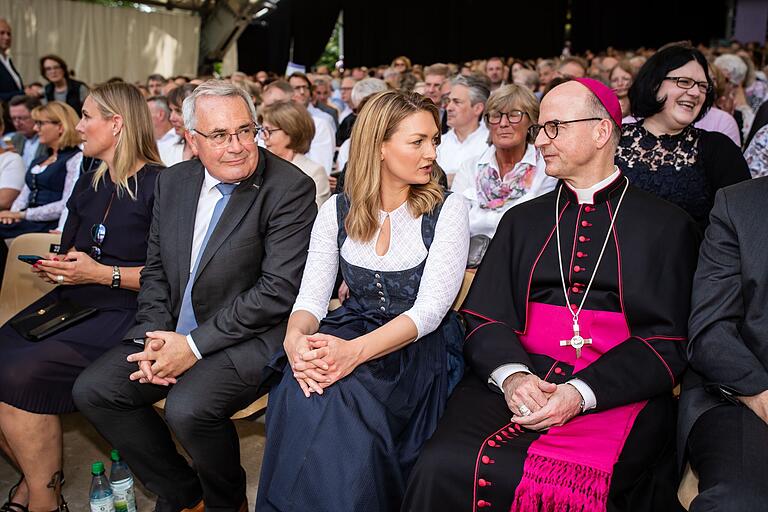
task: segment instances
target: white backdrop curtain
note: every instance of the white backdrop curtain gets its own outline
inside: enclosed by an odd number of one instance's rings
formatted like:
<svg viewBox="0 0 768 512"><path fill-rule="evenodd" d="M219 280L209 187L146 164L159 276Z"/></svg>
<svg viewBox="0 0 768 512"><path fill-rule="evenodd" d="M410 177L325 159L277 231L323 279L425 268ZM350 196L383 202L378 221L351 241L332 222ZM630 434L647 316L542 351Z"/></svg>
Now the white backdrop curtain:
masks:
<svg viewBox="0 0 768 512"><path fill-rule="evenodd" d="M181 74L192 76L196 74L199 49L200 17L190 13L147 13L129 8L110 7L68 0L0 0L0 16L7 18L12 27L13 38L11 56L25 83L36 81L46 83L40 75L39 58L48 53L56 54L63 58L79 80L93 85L117 75L130 82L144 81L149 74L158 73L166 77Z"/></svg>

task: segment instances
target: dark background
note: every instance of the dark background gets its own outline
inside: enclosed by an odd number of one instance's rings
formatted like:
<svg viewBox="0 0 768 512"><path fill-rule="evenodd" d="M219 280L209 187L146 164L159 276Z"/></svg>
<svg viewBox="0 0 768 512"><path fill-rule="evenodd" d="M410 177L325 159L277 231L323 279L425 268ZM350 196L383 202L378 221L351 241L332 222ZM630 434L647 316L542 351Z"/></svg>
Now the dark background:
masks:
<svg viewBox="0 0 768 512"><path fill-rule="evenodd" d="M289 58L291 41L293 37L293 62L310 67L320 58L331 35L340 11L344 10L344 39L346 67L386 65L397 55L406 55L415 63L460 62L497 55L523 58L550 57L559 55L563 47L568 0L548 0L491 2L487 0L281 0L277 9L263 18L267 26L250 25L238 41L239 68L247 74L262 70L283 73ZM587 49L598 52L610 46L619 49L659 46L672 41L691 40L696 44L725 36L728 0L651 0L628 2L606 2L602 0L572 0L571 39L574 51L580 53Z"/></svg>

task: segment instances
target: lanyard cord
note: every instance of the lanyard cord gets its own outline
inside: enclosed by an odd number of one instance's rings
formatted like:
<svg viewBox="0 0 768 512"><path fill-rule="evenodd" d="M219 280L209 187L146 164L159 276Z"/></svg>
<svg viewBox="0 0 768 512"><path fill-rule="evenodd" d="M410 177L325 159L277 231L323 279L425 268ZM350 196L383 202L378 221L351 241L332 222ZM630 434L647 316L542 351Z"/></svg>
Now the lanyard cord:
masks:
<svg viewBox="0 0 768 512"><path fill-rule="evenodd" d="M615 213L612 217L608 232L604 242L592 275L588 284L585 290L584 295L576 312L573 311L568 295L566 283L563 271L559 224L559 205L563 183L559 187L556 201L555 210L556 231L558 255L558 262L565 301L573 316L574 323L578 325L578 317L585 303L586 299L596 275L612 232L615 221L617 217L625 195L629 185L629 181L625 176L626 184L618 202Z"/></svg>

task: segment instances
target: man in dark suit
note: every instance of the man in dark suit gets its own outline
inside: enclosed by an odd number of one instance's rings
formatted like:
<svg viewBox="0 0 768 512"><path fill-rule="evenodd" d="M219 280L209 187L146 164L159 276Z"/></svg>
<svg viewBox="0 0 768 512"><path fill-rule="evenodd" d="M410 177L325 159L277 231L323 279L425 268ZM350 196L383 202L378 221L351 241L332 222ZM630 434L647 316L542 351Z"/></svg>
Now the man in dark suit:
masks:
<svg viewBox="0 0 768 512"><path fill-rule="evenodd" d="M16 69L8 53L11 47L12 41L12 31L10 25L6 19L0 17L0 100L5 102L14 96L24 94L23 82L21 76Z"/></svg>
<svg viewBox="0 0 768 512"><path fill-rule="evenodd" d="M692 502L690 511L730 511L765 510L768 494L765 478L768 473L768 458L764 450L768 443L768 259L768 224L764 219L768 206L768 178L760 178L718 190L701 251L693 288L688 353L692 370L686 377L680 402L679 445L681 453L686 451L692 468L699 478L699 494Z"/></svg>
<svg viewBox="0 0 768 512"><path fill-rule="evenodd" d="M78 378L73 394L78 407L121 454L144 485L158 496L156 512L177 512L181 510L246 511L245 474L240 465L238 437L229 417L264 393L259 385L265 364L282 345L287 317L297 294L316 211L314 183L297 168L256 146L255 109L248 94L228 82L210 81L198 87L183 105L188 142L199 159L183 162L161 173L157 183L146 265L142 272L137 324L124 335L128 342L111 350ZM151 404L166 397L165 420L194 461L194 471L176 450L171 434Z"/></svg>

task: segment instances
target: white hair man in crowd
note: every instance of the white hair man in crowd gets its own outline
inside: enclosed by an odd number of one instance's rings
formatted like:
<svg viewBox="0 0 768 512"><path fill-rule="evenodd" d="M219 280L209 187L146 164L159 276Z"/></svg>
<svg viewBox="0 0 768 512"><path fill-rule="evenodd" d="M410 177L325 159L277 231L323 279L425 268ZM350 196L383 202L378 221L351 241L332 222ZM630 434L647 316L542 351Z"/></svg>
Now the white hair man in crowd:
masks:
<svg viewBox="0 0 768 512"><path fill-rule="evenodd" d="M734 96L734 106L735 110L741 113L742 121L740 125L743 140L747 138L754 120L754 113L746 100L744 85L748 70L746 63L738 55L732 54L725 54L717 57L714 61L714 66L718 68L725 76L728 81L729 87L729 92L733 92Z"/></svg>
<svg viewBox="0 0 768 512"><path fill-rule="evenodd" d="M178 162L173 156L176 152L172 149L177 143L179 138L170 122L170 108L166 96L151 96L147 101L152 121L154 136L157 144L161 159L166 166L170 166Z"/></svg>
<svg viewBox="0 0 768 512"><path fill-rule="evenodd" d="M477 156L487 150L489 131L481 119L490 93L489 88L483 80L475 77L459 76L451 80L451 88L448 103L446 107L448 125L451 129L443 136L440 144L437 149L437 162L447 175L449 183L463 161Z"/></svg>

